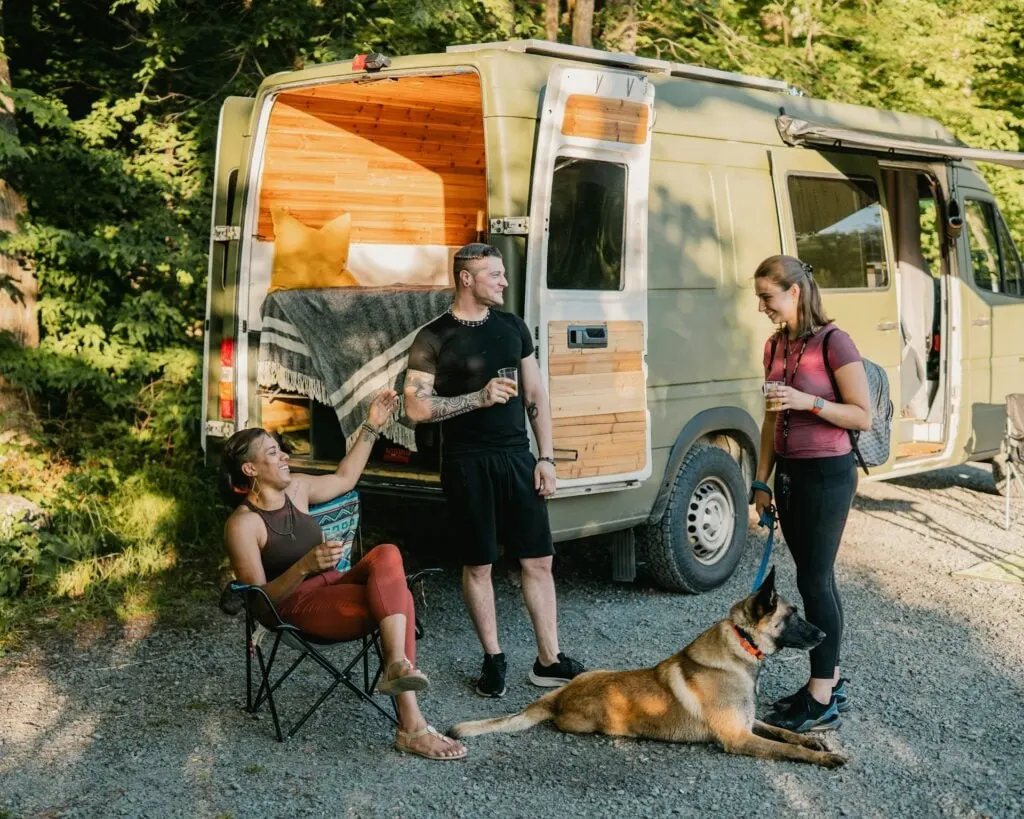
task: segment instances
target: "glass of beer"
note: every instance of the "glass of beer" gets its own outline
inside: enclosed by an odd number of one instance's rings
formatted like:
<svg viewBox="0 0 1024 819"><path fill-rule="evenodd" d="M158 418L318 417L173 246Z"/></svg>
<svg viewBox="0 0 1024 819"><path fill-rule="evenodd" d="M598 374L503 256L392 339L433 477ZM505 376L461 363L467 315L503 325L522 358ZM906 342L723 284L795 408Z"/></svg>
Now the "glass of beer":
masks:
<svg viewBox="0 0 1024 819"><path fill-rule="evenodd" d="M762 389L766 400L766 407L767 411L774 412L779 410L779 402L770 395L776 389L785 386L785 382L781 381L766 381L763 385Z"/></svg>
<svg viewBox="0 0 1024 819"><path fill-rule="evenodd" d="M515 384L514 390L516 395L518 395L518 368L514 367L506 367L498 370L497 376L500 378L507 379L513 381Z"/></svg>

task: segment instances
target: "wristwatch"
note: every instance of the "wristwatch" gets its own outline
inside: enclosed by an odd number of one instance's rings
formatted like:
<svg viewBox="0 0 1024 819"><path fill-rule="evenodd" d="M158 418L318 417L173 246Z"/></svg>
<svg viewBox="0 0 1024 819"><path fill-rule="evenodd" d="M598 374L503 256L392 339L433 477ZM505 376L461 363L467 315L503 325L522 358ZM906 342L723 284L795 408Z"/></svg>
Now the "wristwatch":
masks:
<svg viewBox="0 0 1024 819"><path fill-rule="evenodd" d="M812 406L811 411L815 415L819 414L824 408L825 404L825 400L821 397L816 397Z"/></svg>

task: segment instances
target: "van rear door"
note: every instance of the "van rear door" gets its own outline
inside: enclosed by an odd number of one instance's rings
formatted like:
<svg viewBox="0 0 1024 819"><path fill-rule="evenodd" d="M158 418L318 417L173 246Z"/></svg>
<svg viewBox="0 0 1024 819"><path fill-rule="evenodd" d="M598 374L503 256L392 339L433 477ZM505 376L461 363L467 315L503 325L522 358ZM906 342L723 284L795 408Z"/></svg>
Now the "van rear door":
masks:
<svg viewBox="0 0 1024 819"><path fill-rule="evenodd" d="M784 252L811 264L822 295L826 314L851 335L861 354L887 370L892 404L899 408L901 341L894 259L884 191L878 161L873 157L830 153L798 148L771 149L770 155ZM889 463L872 469L872 474L889 471L898 450L893 446Z"/></svg>
<svg viewBox="0 0 1024 819"><path fill-rule="evenodd" d="M248 128L255 100L245 97L227 97L221 108L217 136L204 336L201 444L205 453L209 434L221 438L229 437L235 431L233 350L221 350L222 339L233 345L235 312L233 274L237 270L242 206L242 165L248 142Z"/></svg>
<svg viewBox="0 0 1024 819"><path fill-rule="evenodd" d="M638 484L651 474L651 438L646 396L647 288L647 216L654 88L646 77L629 72L594 67L556 66L551 70L543 100L533 172L526 277L526 319L537 341L538 357L551 401L556 465L560 494L573 494Z"/></svg>

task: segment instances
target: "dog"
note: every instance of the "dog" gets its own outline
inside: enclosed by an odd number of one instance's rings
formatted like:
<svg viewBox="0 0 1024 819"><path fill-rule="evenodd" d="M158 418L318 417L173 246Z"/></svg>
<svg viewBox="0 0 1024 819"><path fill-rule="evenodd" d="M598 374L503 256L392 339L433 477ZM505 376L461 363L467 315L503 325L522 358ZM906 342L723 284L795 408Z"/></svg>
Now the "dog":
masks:
<svg viewBox="0 0 1024 819"><path fill-rule="evenodd" d="M728 617L716 623L683 649L652 668L629 671L595 670L583 673L562 688L547 695L513 715L459 723L448 733L458 739L494 732L518 732L550 719L561 732L602 734L678 742L719 742L726 752L768 759L806 762L833 769L846 763L846 756L830 751L820 738L802 735L767 724L755 719L755 680L763 658L785 647L808 650L820 643L825 633L799 616L795 607L776 593L774 567L756 592L731 606Z"/></svg>

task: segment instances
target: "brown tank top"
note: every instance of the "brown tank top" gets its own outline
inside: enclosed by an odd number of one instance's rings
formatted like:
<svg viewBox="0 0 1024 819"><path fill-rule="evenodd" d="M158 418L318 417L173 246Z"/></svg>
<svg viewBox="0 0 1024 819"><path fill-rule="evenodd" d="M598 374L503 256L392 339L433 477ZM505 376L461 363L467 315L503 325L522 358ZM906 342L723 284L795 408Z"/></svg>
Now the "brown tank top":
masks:
<svg viewBox="0 0 1024 819"><path fill-rule="evenodd" d="M323 532L314 517L297 509L289 497L285 494L285 503L281 508L274 510L263 510L245 498L244 503L263 520L267 530L267 543L260 553L267 583L281 575L312 548L323 540Z"/></svg>

